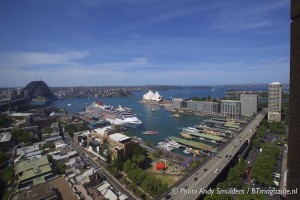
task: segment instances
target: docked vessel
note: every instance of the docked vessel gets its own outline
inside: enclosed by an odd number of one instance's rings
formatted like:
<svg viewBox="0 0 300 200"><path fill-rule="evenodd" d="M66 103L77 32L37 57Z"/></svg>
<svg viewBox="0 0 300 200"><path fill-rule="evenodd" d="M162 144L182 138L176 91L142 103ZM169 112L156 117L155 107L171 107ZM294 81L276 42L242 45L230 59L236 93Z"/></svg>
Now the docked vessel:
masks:
<svg viewBox="0 0 300 200"><path fill-rule="evenodd" d="M154 130L149 130L142 133L148 135L159 134L159 132Z"/></svg>
<svg viewBox="0 0 300 200"><path fill-rule="evenodd" d="M86 107L86 112L89 113L97 114L104 118L112 124L119 125L132 128L135 128L143 123L138 119L136 115L131 108L129 108L118 106L118 108L114 108L113 106L104 105L100 100L99 102L95 102L90 106Z"/></svg>
<svg viewBox="0 0 300 200"><path fill-rule="evenodd" d="M158 148L169 151L172 151L174 148L169 144L165 142L159 142L158 144Z"/></svg>

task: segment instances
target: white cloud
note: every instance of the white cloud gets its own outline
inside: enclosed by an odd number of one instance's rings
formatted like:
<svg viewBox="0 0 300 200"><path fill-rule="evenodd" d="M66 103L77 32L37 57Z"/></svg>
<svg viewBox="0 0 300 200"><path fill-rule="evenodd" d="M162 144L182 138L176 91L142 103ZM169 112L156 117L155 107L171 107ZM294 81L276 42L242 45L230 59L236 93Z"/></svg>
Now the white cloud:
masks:
<svg viewBox="0 0 300 200"><path fill-rule="evenodd" d="M18 67L23 66L21 67L40 65L49 65L68 64L74 64L76 60L84 58L88 56L90 54L87 52L70 52L58 54L51 53L37 52L11 52L9 53L5 53L0 55L0 68L7 67Z"/></svg>

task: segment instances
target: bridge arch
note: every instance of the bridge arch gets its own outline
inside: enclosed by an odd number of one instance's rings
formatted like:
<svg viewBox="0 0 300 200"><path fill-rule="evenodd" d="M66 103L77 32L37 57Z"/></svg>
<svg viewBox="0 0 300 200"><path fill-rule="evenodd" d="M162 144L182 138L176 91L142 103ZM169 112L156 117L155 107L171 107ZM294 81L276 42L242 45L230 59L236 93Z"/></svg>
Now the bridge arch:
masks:
<svg viewBox="0 0 300 200"><path fill-rule="evenodd" d="M47 97L45 98L49 99L53 98L53 95L50 89L47 84L43 81L32 81L23 88L20 94L21 97L24 97L31 101L33 97L34 98L40 96Z"/></svg>

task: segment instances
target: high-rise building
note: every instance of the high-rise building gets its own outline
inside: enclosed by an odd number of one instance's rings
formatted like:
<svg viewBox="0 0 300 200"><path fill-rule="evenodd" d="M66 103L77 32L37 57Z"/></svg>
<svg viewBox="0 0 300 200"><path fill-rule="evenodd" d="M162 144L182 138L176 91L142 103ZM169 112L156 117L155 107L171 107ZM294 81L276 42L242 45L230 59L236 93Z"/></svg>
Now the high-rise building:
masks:
<svg viewBox="0 0 300 200"><path fill-rule="evenodd" d="M220 114L225 116L234 117L240 117L241 111L241 105L240 101L230 100L222 100L220 106Z"/></svg>
<svg viewBox="0 0 300 200"><path fill-rule="evenodd" d="M281 122L281 110L282 92L282 85L278 82L272 82L274 83L270 83L268 89L268 121L273 122L271 121L277 122Z"/></svg>
<svg viewBox="0 0 300 200"><path fill-rule="evenodd" d="M242 94L240 95L241 109L241 115L245 117L250 117L257 113L257 95L253 94Z"/></svg>

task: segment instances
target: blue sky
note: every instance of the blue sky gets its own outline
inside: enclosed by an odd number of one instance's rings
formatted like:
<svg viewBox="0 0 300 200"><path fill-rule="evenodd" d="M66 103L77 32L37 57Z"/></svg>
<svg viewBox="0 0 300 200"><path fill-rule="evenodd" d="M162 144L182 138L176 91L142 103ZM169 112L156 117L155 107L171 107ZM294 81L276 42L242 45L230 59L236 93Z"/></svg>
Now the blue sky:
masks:
<svg viewBox="0 0 300 200"><path fill-rule="evenodd" d="M50 86L99 86L164 84L171 85L209 85L232 84L266 83L277 81L284 83L289 83L289 0L253 0L249 1L233 0L216 0L212 1L202 0L70 0L28 0L24 1L14 0L1 0L0 7L0 87L23 86L35 79L42 79Z"/></svg>

